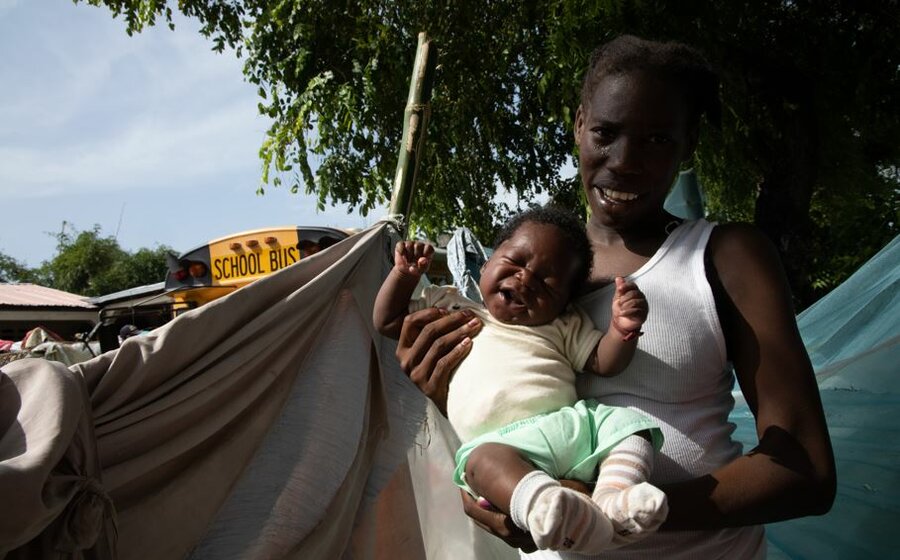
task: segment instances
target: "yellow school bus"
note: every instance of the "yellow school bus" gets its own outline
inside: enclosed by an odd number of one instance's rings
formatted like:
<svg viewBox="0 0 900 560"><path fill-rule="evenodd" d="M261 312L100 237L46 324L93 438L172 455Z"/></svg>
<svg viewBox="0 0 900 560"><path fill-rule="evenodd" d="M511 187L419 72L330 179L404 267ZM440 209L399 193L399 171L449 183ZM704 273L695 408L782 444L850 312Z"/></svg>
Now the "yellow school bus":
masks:
<svg viewBox="0 0 900 560"><path fill-rule="evenodd" d="M217 239L169 260L165 289L174 300L176 313L200 306L267 275L295 263L348 237L348 231L326 227L285 226L241 232Z"/></svg>

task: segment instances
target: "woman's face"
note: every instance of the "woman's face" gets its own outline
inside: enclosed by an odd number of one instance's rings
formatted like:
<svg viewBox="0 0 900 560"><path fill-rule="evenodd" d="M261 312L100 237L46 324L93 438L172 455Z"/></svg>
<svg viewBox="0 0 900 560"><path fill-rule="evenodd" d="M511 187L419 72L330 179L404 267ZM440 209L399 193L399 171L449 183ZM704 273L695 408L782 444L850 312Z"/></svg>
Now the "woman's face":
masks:
<svg viewBox="0 0 900 560"><path fill-rule="evenodd" d="M589 104L580 106L576 115L575 138L579 151L579 163L581 178L592 212L591 222L618 229L648 225L664 215L663 203L681 163L692 154L697 141L697 129L689 124L687 106L682 92L670 82L640 71L606 76L597 85Z"/></svg>

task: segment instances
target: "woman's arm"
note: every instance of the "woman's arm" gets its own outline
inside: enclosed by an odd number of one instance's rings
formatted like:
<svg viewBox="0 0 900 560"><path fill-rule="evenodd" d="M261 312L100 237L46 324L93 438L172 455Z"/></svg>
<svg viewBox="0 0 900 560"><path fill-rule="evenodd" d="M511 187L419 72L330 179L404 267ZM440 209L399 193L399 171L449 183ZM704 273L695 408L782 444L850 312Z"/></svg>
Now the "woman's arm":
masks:
<svg viewBox="0 0 900 560"><path fill-rule="evenodd" d="M730 358L733 363L740 386L756 421L759 445L748 453L707 476L662 487L668 497L670 511L665 528L700 529L773 522L790 518L827 513L833 503L836 484L834 459L815 376L797 328L789 291L776 251L759 231L749 226L737 224L715 228L707 250L707 273L713 288Z"/></svg>
<svg viewBox="0 0 900 560"><path fill-rule="evenodd" d="M538 549L529 533L519 528L513 523L509 515L492 507L484 507L466 491L460 490L464 511L480 528L503 540L510 546L521 550L527 553L533 552ZM562 486L590 495L592 489L582 482L573 480L559 480Z"/></svg>

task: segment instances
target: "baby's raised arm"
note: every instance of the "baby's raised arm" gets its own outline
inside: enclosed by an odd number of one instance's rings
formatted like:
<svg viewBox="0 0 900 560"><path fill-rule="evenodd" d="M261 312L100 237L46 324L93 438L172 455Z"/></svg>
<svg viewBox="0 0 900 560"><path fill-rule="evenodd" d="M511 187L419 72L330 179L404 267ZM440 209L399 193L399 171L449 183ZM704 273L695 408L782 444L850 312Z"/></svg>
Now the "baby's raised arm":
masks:
<svg viewBox="0 0 900 560"><path fill-rule="evenodd" d="M637 338L642 334L640 330L648 315L648 306L646 298L634 282L625 281L622 277L616 277L616 293L613 298L611 319L605 335L600 339L594 352L585 365L584 371L607 377L619 374L628 366L634 355L637 344Z"/></svg>
<svg viewBox="0 0 900 560"><path fill-rule="evenodd" d="M403 321L408 311L410 299L422 275L428 270L435 250L431 244L417 241L399 241L395 247L394 256L394 266L383 283L376 298L373 313L373 324L381 334L395 339L399 338Z"/></svg>

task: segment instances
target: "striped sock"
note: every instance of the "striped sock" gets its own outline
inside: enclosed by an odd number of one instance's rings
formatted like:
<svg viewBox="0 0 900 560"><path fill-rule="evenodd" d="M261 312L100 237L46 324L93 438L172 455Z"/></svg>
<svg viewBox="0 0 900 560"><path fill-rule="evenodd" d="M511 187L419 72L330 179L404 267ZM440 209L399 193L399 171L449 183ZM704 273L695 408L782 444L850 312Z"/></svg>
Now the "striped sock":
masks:
<svg viewBox="0 0 900 560"><path fill-rule="evenodd" d="M516 525L530 532L537 546L542 549L593 554L597 554L609 548L613 533L613 527L603 512L591 498L579 492L563 487L554 479L541 471L533 471L521 479L512 495L509 514Z"/></svg>
<svg viewBox="0 0 900 560"><path fill-rule="evenodd" d="M646 482L652 469L653 449L649 439L633 434L618 444L601 463L593 498L612 522L615 534L612 540L612 546L616 547L641 540L658 529L665 519L668 512L666 497L662 491Z"/></svg>

